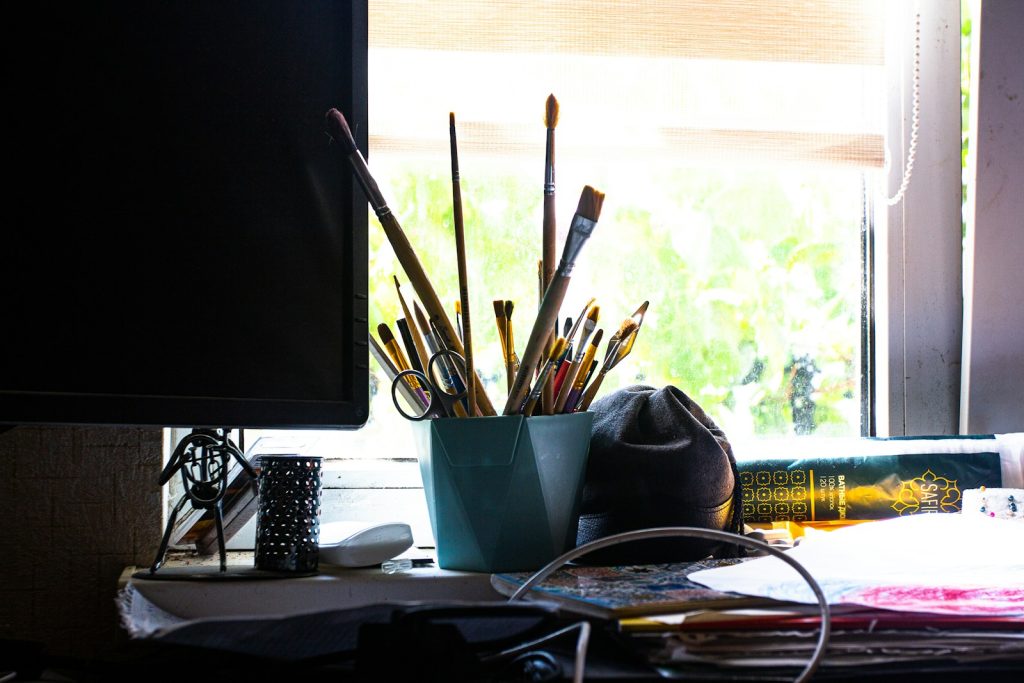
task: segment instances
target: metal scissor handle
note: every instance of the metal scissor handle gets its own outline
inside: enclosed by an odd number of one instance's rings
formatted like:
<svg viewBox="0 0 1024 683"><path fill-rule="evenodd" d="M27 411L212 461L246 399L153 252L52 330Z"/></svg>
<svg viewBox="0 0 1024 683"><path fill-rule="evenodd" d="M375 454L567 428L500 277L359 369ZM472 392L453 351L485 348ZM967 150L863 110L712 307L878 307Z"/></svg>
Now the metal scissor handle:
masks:
<svg viewBox="0 0 1024 683"><path fill-rule="evenodd" d="M453 416L457 414L456 405L466 397L467 393L462 375L466 373L464 357L452 350L443 350L436 353L429 359L426 373L410 369L398 373L392 383L392 398L396 408L404 418L415 421ZM408 412L398 398L397 393L403 382L411 389L422 412Z"/></svg>

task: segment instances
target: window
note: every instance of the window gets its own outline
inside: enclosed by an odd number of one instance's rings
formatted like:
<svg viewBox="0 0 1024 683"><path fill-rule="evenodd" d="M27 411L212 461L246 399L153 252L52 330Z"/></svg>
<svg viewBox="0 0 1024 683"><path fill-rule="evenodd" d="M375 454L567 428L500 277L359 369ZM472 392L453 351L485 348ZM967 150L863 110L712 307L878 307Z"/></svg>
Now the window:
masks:
<svg viewBox="0 0 1024 683"><path fill-rule="evenodd" d="M886 64L886 34L905 56L915 12L887 10L881 2L756 3L550 1L545 3L381 0L370 2L370 167L443 298L458 298L452 229L447 117L452 110L457 122L477 368L494 403L501 405L505 387L491 300L512 299L520 353L536 311L543 179L545 98L552 92L560 102L556 149L557 219L564 232L584 183L608 193L600 223L578 262L562 314L576 316L586 299L596 296L607 335L645 299L652 303L633 353L607 378L604 391L635 382L678 386L697 400L733 439L788 435L851 436L870 431L875 394L885 393L884 408L908 413L895 378L897 365L885 359L884 388L872 387L871 298L877 285L884 287L884 336L883 352L909 364L919 341L906 341L908 321L929 315L907 307L917 270L903 271L911 226L905 206L886 212L873 209L885 161L886 98L897 101L898 123L909 131L908 64ZM356 433L297 433L310 451L337 457L326 485L342 487L325 504L325 515L344 512L349 519L385 519L408 504L420 510L420 538L425 522L410 430L391 405L390 384L374 366L370 421ZM398 275L407 298L413 294L381 231L371 227L371 329L402 316L391 276ZM891 136L892 175L899 185L906 139ZM928 184L927 147L914 175L918 186ZM885 240L878 256L870 247L876 217ZM941 12L928 5L925 21L938 26ZM906 202L927 201L916 186ZM892 420L878 433L900 433ZM872 283L873 264L886 272Z"/></svg>
<svg viewBox="0 0 1024 683"><path fill-rule="evenodd" d="M454 110L459 130L462 192L466 216L475 352L491 397L502 396L499 348L490 303L494 298L515 300L519 329L528 332L536 306L543 178L545 97L554 92L561 105L556 137L558 215L564 229L584 183L608 193L601 221L577 266L562 315L575 315L591 296L603 307L601 325L611 331L645 299L652 302L633 356L606 380L606 389L636 382L679 385L714 415L728 433L740 436L802 434L851 435L861 433L861 230L865 221L864 176L881 168L884 118L877 104L884 92L881 18L878 3L817 3L811 15L792 11L792 3L718 6L675 1L640 3L373 3L370 18L370 163L440 292L457 297L451 217L447 113ZM401 271L380 232L371 235L379 249L371 268L371 326L401 317L390 279Z"/></svg>

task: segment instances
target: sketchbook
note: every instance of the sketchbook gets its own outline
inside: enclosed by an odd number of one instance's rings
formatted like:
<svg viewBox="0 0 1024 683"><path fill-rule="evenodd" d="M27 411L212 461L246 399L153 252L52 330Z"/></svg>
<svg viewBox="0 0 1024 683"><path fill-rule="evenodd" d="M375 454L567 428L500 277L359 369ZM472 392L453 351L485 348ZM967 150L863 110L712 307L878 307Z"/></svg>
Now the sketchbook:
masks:
<svg viewBox="0 0 1024 683"><path fill-rule="evenodd" d="M709 559L685 563L599 567L595 566L565 566L532 589L531 598L557 602L566 608L591 616L607 619L705 609L734 608L784 604L774 600L707 588L688 579L691 572L733 565L746 561L742 559ZM529 572L493 574L491 578L492 587L504 595L511 595L533 575Z"/></svg>
<svg viewBox="0 0 1024 683"><path fill-rule="evenodd" d="M909 612L924 612L962 616L1024 616L1024 522L964 514L930 514L898 518L847 527L814 537L786 553L814 576L830 603ZM773 557L760 557L743 564L692 573L692 579L710 588L812 604L817 600L808 587L788 565Z"/></svg>

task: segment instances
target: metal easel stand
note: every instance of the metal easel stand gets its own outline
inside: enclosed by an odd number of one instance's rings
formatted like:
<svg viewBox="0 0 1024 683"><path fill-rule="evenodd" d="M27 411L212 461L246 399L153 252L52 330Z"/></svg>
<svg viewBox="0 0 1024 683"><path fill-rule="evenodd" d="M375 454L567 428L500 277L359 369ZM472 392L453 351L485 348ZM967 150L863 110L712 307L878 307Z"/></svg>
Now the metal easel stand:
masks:
<svg viewBox="0 0 1024 683"><path fill-rule="evenodd" d="M227 572L222 503L227 488L231 459L235 459L252 478L257 478L258 474L239 449L229 438L230 428L209 429L197 428L179 442L159 478L159 486L166 485L176 472L180 474L185 492L171 511L159 549L150 570L150 574L156 573L164 562L170 537L178 515L189 501L194 509L213 510L216 527L221 572Z"/></svg>

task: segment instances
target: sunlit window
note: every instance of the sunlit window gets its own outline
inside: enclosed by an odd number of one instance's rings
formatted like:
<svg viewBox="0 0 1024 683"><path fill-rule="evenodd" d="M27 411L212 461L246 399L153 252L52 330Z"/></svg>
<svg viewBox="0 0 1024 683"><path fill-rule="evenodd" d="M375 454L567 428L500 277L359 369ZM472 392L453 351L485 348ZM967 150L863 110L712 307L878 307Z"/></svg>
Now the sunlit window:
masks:
<svg viewBox="0 0 1024 683"><path fill-rule="evenodd" d="M859 435L862 431L864 247L862 241L875 173L883 166L883 56L880 2L747 2L550 0L545 3L381 0L369 2L369 166L443 300L453 307L458 294L452 214L448 114L454 111L458 130L476 364L493 404L503 405L506 388L492 300L513 300L517 348L522 353L538 304L537 263L541 255L545 99L553 93L559 102L555 160L560 245L584 184L607 193L601 221L577 264L561 316L576 316L591 296L601 307L600 325L609 334L645 299L651 306L632 354L606 378L602 394L630 384L675 385L693 397L733 439L787 435ZM371 360L371 418L364 429L352 433L304 434L300 440L343 458L415 458L410 427L392 407L389 381ZM408 298L414 294L375 218L370 216L370 328L402 317L392 278L397 274Z"/></svg>
<svg viewBox="0 0 1024 683"><path fill-rule="evenodd" d="M881 38L864 34L877 24L872 5L817 3L841 18L772 14L789 3L770 3L754 11L732 2L709 10L706 3L545 3L542 10L517 2L370 3L370 164L442 297L458 298L452 225L447 123L450 110L458 122L476 356L491 398L501 404L504 381L491 300L514 299L523 344L537 306L536 262L540 255L546 96L553 92L560 104L556 138L556 179L560 227L566 227L584 183L607 192L602 220L577 267L562 316L574 316L591 296L602 306L602 326L613 329L645 299L652 305L633 355L605 380L605 392L630 383L674 384L696 398L731 435L860 434L862 228L865 219L864 174L881 165ZM371 231L371 327L401 317L390 276L404 276L380 230ZM374 421L390 421L393 412L386 390L382 407L376 400ZM761 24L729 26L729 13ZM825 27L845 37L798 33Z"/></svg>

